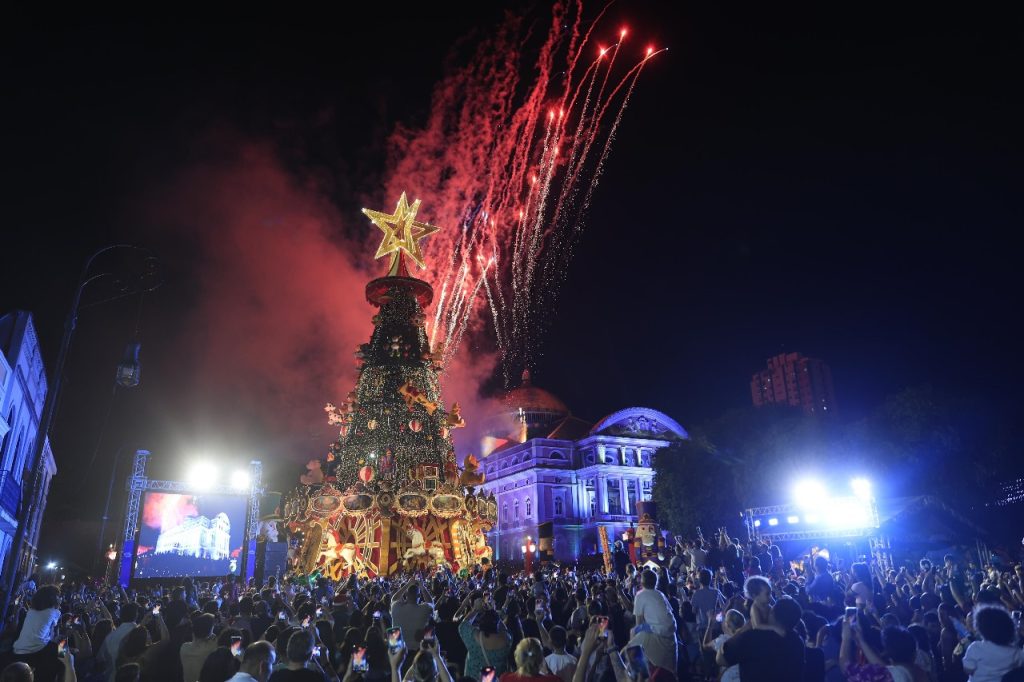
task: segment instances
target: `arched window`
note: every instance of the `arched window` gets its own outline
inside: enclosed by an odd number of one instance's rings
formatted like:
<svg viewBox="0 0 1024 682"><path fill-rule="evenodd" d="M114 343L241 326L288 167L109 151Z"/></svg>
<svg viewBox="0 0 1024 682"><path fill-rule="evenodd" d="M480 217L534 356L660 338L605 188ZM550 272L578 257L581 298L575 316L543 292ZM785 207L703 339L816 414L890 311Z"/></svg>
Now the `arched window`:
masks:
<svg viewBox="0 0 1024 682"><path fill-rule="evenodd" d="M514 509L513 513L513 517L516 522L518 522L520 517L519 506L519 501L515 499L513 509Z"/></svg>
<svg viewBox="0 0 1024 682"><path fill-rule="evenodd" d="M507 503L503 505L502 512L502 518L504 523L508 523L509 519L509 512L508 505Z"/></svg>
<svg viewBox="0 0 1024 682"><path fill-rule="evenodd" d="M561 497L555 497L554 502L554 512L556 516L562 516L564 513L564 506L563 501Z"/></svg>
<svg viewBox="0 0 1024 682"><path fill-rule="evenodd" d="M13 444L15 427L14 418L14 409L12 405L7 421L9 429L0 443L0 463L2 463L0 470L6 470L10 461L13 461Z"/></svg>
<svg viewBox="0 0 1024 682"><path fill-rule="evenodd" d="M525 514L527 517L531 517L532 505L532 498L526 498L525 503Z"/></svg>
<svg viewBox="0 0 1024 682"><path fill-rule="evenodd" d="M563 460L565 459L563 455L560 451L552 451L549 455L550 460L551 459L559 460Z"/></svg>

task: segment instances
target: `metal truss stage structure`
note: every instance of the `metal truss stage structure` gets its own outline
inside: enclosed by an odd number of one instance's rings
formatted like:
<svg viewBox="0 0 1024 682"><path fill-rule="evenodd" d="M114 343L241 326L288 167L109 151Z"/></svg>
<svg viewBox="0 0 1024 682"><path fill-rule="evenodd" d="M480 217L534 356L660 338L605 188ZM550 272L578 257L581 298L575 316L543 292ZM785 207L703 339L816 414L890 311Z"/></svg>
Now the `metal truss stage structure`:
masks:
<svg viewBox="0 0 1024 682"><path fill-rule="evenodd" d="M149 491L183 494L201 494L228 495L236 497L247 497L245 529L239 575L247 581L254 575L256 563L256 547L260 516L260 501L265 492L262 481L262 462L253 459L249 465L249 485L245 491L226 484L211 484L200 490L193 484L181 481L160 480L148 478L146 471L151 454L148 450L136 450L130 477L127 482L128 494L123 527L118 582L126 588L132 579L137 536L139 532L142 496Z"/></svg>
<svg viewBox="0 0 1024 682"><path fill-rule="evenodd" d="M873 498L864 502L866 514L864 519L865 523L846 526L830 526L826 524L810 524L798 529L791 528L797 523L789 522L789 518L806 519L805 509L794 503L750 508L746 509L743 516L748 538L752 540L770 537L773 542L834 540L839 539L855 539L865 541L872 557L879 561L882 566L891 566L892 553L890 539L886 536L880 533L880 520L877 505ZM786 529L781 528L782 521L786 521Z"/></svg>

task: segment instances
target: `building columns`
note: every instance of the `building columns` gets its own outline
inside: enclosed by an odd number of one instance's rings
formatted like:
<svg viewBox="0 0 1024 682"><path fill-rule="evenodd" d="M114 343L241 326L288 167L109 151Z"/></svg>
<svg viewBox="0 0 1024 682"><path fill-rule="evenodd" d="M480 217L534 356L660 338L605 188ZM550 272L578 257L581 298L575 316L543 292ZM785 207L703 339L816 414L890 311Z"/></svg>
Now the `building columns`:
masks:
<svg viewBox="0 0 1024 682"><path fill-rule="evenodd" d="M598 514L608 514L607 485L607 478L600 474L596 480L597 496L597 508Z"/></svg>

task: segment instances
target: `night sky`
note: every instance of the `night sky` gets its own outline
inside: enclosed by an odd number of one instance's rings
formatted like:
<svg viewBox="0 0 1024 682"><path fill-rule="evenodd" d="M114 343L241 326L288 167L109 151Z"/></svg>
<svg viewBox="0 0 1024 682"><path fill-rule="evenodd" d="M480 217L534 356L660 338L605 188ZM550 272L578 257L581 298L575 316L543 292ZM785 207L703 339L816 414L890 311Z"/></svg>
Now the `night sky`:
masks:
<svg viewBox="0 0 1024 682"><path fill-rule="evenodd" d="M749 403L749 377L777 352L796 351L825 360L832 368L840 411L849 418L865 414L889 393L924 383L981 396L1013 416L1023 407L1018 236L1022 224L1021 39L1018 19L964 7L956 15L887 7L797 8L619 1L602 20L610 34L625 22L640 45L671 48L647 67L626 113L556 305L551 310L533 381L560 395L580 417L592 419L630 405L660 408L686 426ZM43 551L52 555L99 517L116 449L146 447L161 455L162 474L171 476L196 448L267 460L276 486L290 486L304 459L320 455L331 436L318 405L345 397L311 385L309 405L262 403L264 413L308 412L308 422L288 433L253 411L243 372L224 385L207 370L226 346L202 341L216 317L194 317L217 263L195 245L207 237L169 224L188 223L192 204L179 201L182 175L254 144L300 186L317 185L317 202L344 219L337 227L339 241L369 227L357 210L371 200L388 210L396 198L381 196L386 136L399 124L422 124L435 82L501 19L501 7L486 7L443 18L423 4L400 16L381 3L357 24L303 18L211 25L24 25L5 40L5 214L0 281L0 312L20 307L34 312L49 367L53 366L64 316L83 260L94 248L119 239L151 246L164 264L165 284L141 305L142 387L116 398L104 430L114 368L136 322L138 299L99 306L83 314L53 440L59 468L44 527ZM323 291L362 302L362 290L324 279ZM230 182L210 187L218 202L231 202ZM261 311L269 330L286 320L273 309ZM322 357L322 374L337 377L332 358ZM351 374L350 347L337 360ZM95 467L87 467L102 431Z"/></svg>

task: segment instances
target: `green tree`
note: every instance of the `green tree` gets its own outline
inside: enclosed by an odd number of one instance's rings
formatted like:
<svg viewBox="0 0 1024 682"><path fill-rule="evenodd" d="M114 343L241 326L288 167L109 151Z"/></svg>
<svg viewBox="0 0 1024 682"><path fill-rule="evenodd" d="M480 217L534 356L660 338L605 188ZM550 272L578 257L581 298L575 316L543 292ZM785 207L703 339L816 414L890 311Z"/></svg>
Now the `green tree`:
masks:
<svg viewBox="0 0 1024 682"><path fill-rule="evenodd" d="M713 446L699 433L691 432L691 439L673 445L658 452L653 463L656 473L653 495L663 527L691 537L699 525L710 535L709 529L724 525L736 528L741 508L735 497L731 468L715 454Z"/></svg>

